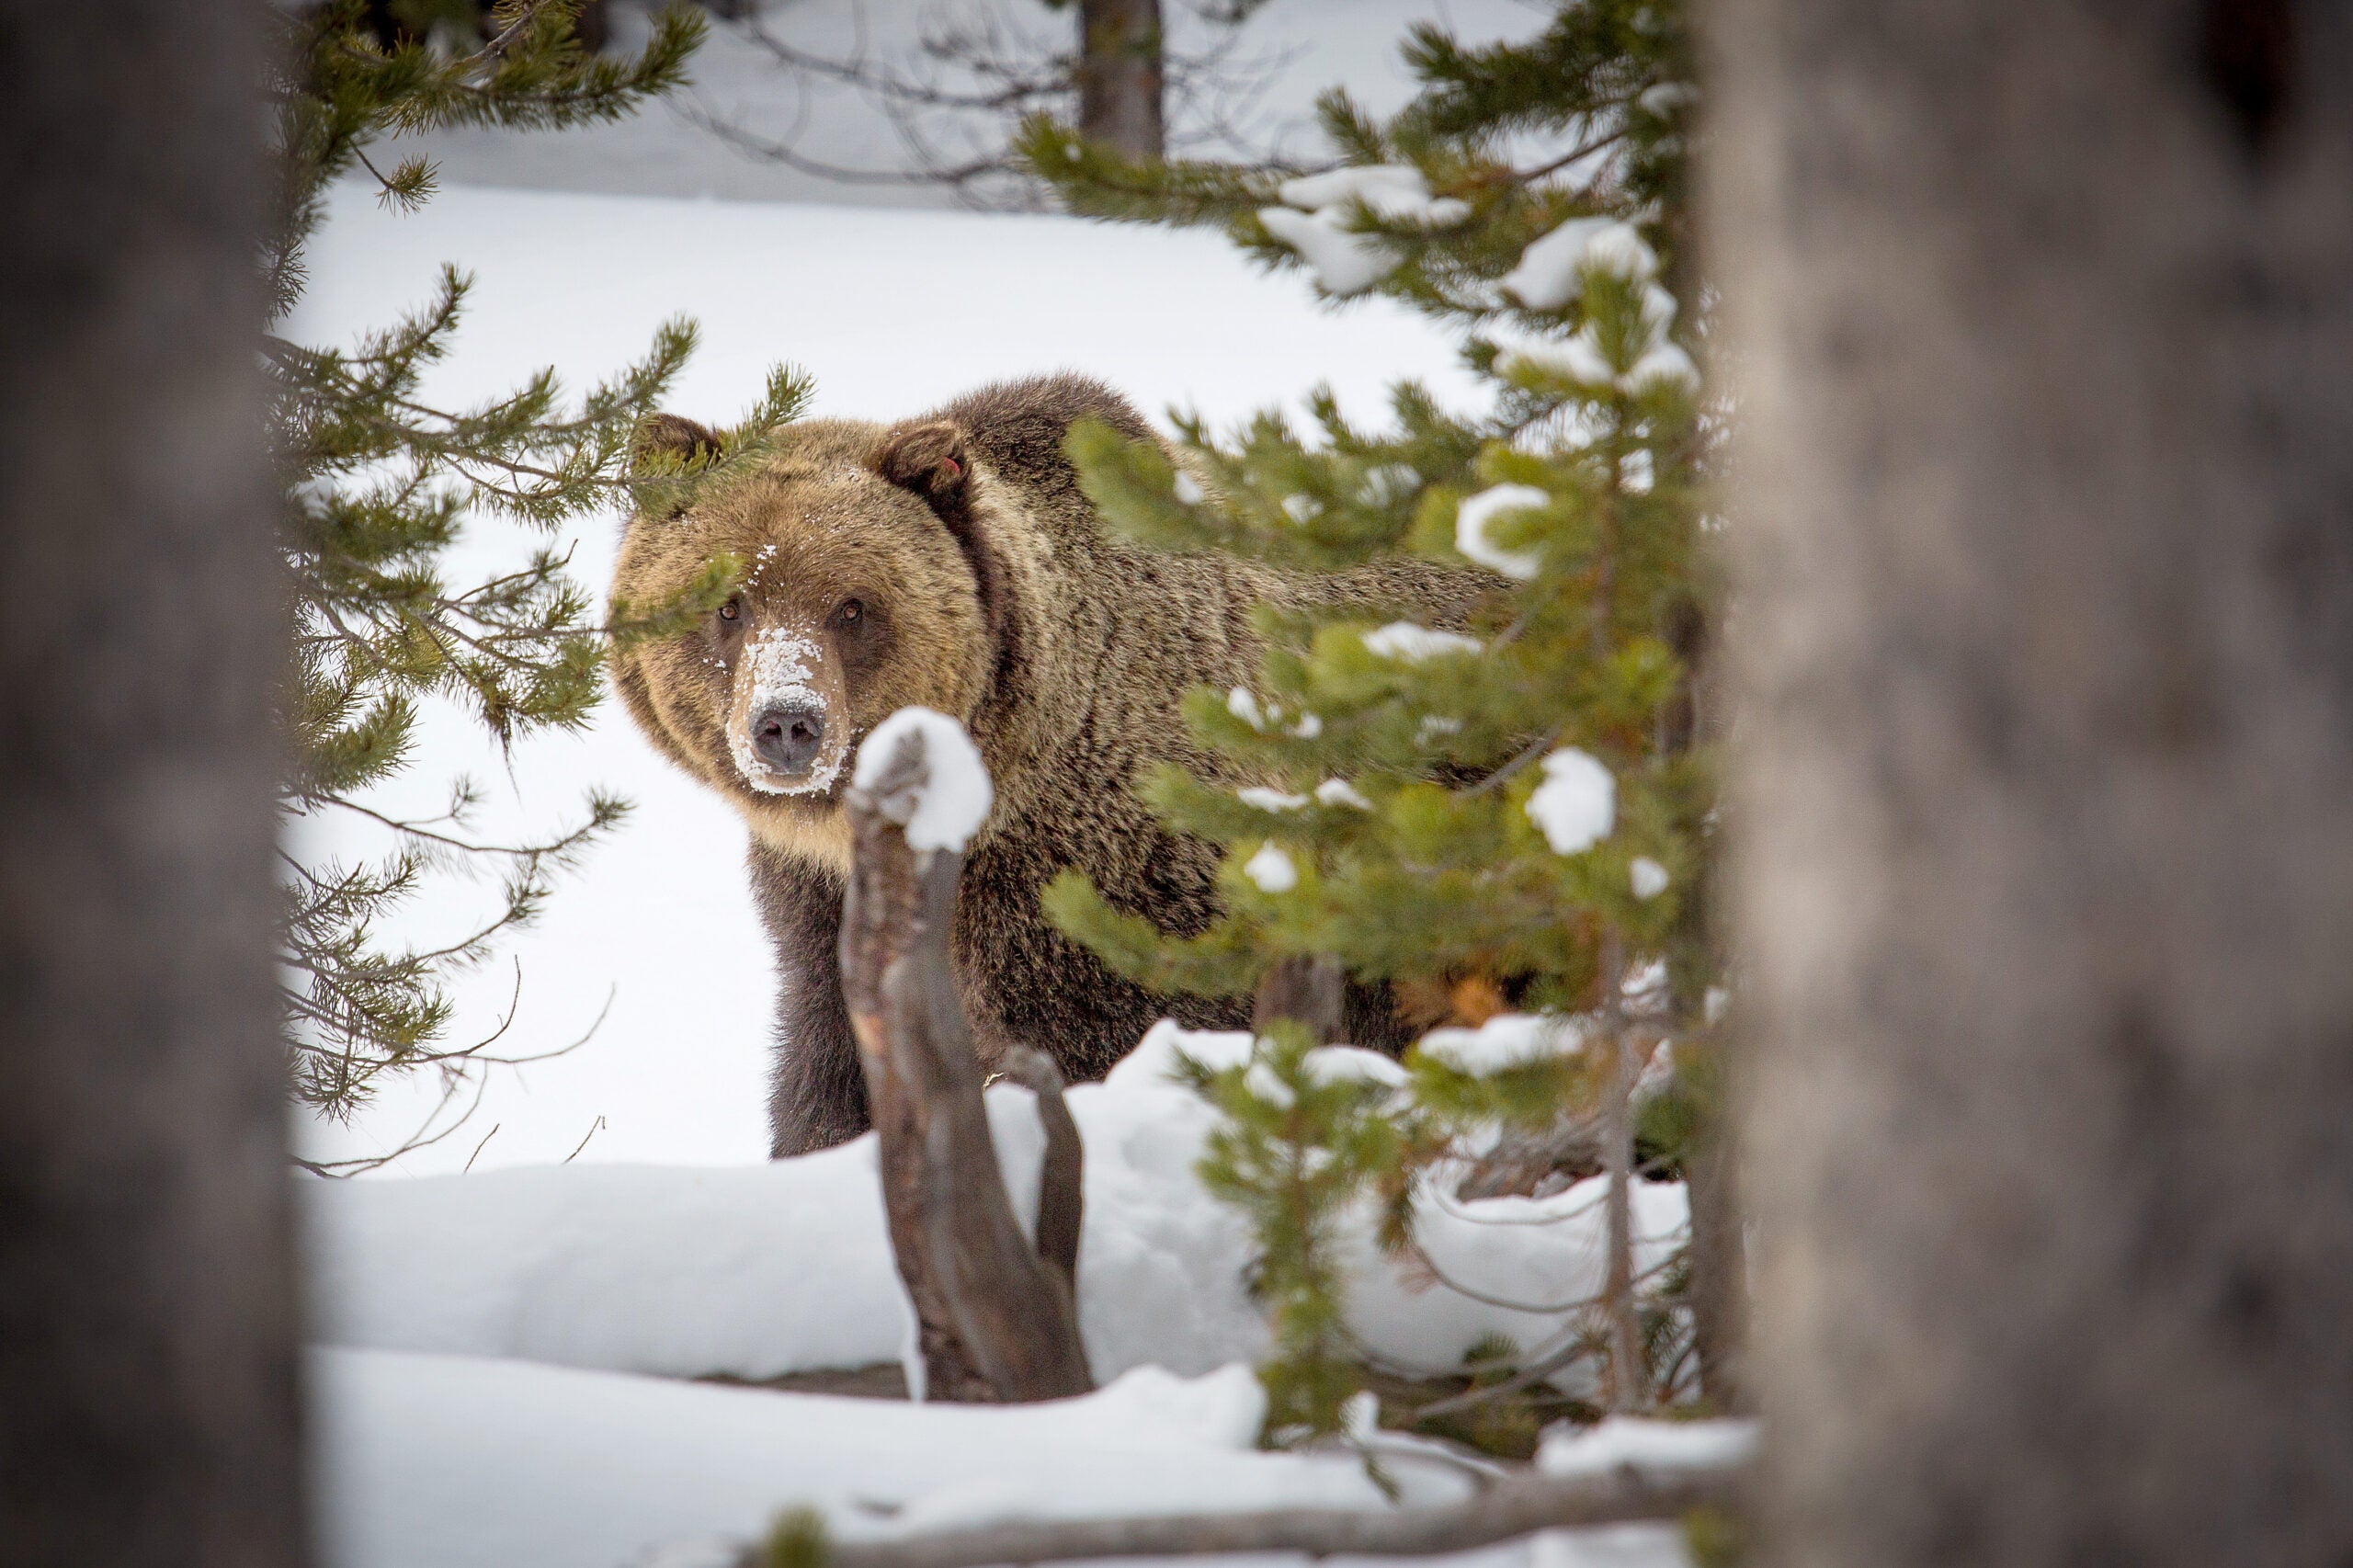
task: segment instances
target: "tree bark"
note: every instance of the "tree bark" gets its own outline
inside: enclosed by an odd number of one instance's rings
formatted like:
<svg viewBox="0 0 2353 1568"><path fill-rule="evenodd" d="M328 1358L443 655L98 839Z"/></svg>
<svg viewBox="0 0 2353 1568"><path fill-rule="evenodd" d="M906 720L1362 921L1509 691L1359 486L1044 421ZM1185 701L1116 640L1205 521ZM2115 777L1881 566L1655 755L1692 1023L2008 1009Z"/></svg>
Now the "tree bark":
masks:
<svg viewBox="0 0 2353 1568"><path fill-rule="evenodd" d="M1079 131L1132 158L1158 158L1164 155L1164 39L1160 0L1078 0L1080 54L1075 76L1080 95Z"/></svg>
<svg viewBox="0 0 2353 1568"><path fill-rule="evenodd" d="M2106 6L2081 0L1722 0L1713 19L1711 220L1744 386L1739 520L1743 767L1736 776L1742 921L1764 1028L1746 1131L1764 1256L1751 1366L1769 1423L1766 1561L1819 1565L2335 1563L2353 1547L2353 13L2290 0Z"/></svg>
<svg viewBox="0 0 2353 1568"><path fill-rule="evenodd" d="M1261 978L1254 997L1252 1028L1262 1033L1277 1020L1289 1019L1304 1026L1320 1046L1333 1043L1344 1038L1343 1017L1346 995L1346 971L1336 958L1325 955L1293 955L1277 960Z"/></svg>
<svg viewBox="0 0 2353 1568"><path fill-rule="evenodd" d="M1688 1292L1701 1393L1711 1410L1720 1414L1745 1413L1750 1405L1745 1386L1744 1348L1746 1312L1746 1263L1737 1182L1738 1161L1727 1111L1719 1096L1707 1101L1685 1164L1690 1229Z"/></svg>
<svg viewBox="0 0 2353 1568"><path fill-rule="evenodd" d="M1040 1184L1040 1254L1019 1230L1005 1188L982 1100L983 1078L954 980L948 941L963 858L951 850L911 850L904 828L930 777L920 732L906 735L871 787L852 787L846 799L853 831L854 860L844 905L841 942L842 980L879 1138L887 1221L897 1266L916 1314L926 1399L954 1402L1022 1402L1069 1396L1092 1388L1077 1328L1074 1292L1081 1176L1076 1134L1058 1090L1039 1098L1050 1142ZM1019 1070L1033 1074L1052 1063L1029 1051Z"/></svg>
<svg viewBox="0 0 2353 1568"><path fill-rule="evenodd" d="M280 1566L302 1560L283 1074L274 972L273 795L281 758L270 707L284 650L256 356L264 305L254 267L263 192L260 9L131 2L101 7L0 6L0 122L10 156L10 216L0 234L0 1552L11 1564Z"/></svg>
<svg viewBox="0 0 2353 1568"><path fill-rule="evenodd" d="M1605 1176L1606 1267L1599 1309L1608 1356L1607 1408L1614 1414L1638 1412L1651 1404L1650 1377L1639 1317L1633 1255L1631 1197L1634 1149L1632 1091L1643 1065L1628 1036L1622 1004L1624 966L1622 940L1614 931L1603 938L1601 966L1600 1047L1608 1053L1609 1070L1598 1115Z"/></svg>

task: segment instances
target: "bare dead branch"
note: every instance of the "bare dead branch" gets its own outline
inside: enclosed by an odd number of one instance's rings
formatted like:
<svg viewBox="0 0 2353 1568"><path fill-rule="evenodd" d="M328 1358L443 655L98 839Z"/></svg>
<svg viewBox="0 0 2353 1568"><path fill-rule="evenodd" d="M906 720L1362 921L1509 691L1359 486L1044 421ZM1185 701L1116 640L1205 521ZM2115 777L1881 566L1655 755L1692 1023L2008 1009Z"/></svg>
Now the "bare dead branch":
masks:
<svg viewBox="0 0 2353 1568"><path fill-rule="evenodd" d="M1034 1236L1037 1254L1060 1276L1074 1303L1076 1300L1076 1262L1083 1220L1084 1149L1078 1131L1064 1097L1063 1074L1049 1055L1029 1046L1018 1046L1006 1052L999 1066L1003 1075L1032 1091L1045 1136Z"/></svg>
<svg viewBox="0 0 2353 1568"><path fill-rule="evenodd" d="M1059 1257L1050 1265L1020 1232L1004 1186L982 1101L983 1076L947 946L963 858L950 849L911 850L903 826L930 778L922 731L904 736L880 773L846 795L855 846L839 939L843 984L879 1139L886 1217L897 1267L915 1308L928 1399L980 1403L1028 1401L1069 1396L1091 1389L1069 1283ZM1041 1236L1075 1261L1076 1134L1063 1109L1060 1132L1072 1145L1041 1190ZM1058 1091L1039 1096L1052 1155Z"/></svg>

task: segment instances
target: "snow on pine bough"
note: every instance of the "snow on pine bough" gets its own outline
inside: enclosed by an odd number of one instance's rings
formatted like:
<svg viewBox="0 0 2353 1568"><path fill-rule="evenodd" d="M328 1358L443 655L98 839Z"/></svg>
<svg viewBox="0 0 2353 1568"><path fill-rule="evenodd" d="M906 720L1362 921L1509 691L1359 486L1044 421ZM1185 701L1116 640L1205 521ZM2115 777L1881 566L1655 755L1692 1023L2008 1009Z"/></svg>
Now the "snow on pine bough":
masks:
<svg viewBox="0 0 2353 1568"><path fill-rule="evenodd" d="M948 942L965 850L993 806L993 788L976 747L954 719L915 707L888 717L861 744L846 802L853 835L853 864L844 902L840 949L843 984L880 1145L880 1164L892 1250L917 1321L907 1381L915 1397L969 1403L1016 1403L1080 1394L1093 1387L1076 1323L1075 1269L1082 1210L1083 1150L1052 1061L1027 1045L1010 1048L998 1066L1035 1092L1046 1141L1033 1246L1013 1213L983 1105L983 1074L954 979Z"/></svg>

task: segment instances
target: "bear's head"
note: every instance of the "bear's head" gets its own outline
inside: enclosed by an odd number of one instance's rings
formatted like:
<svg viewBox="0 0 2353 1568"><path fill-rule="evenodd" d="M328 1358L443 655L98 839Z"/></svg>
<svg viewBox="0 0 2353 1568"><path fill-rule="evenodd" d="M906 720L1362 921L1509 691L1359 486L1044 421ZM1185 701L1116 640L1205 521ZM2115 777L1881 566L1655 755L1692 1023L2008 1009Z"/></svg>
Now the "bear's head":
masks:
<svg viewBox="0 0 2353 1568"><path fill-rule="evenodd" d="M856 745L881 719L913 704L938 710L970 725L994 668L1006 612L1004 568L981 536L984 511L965 437L955 425L935 421L889 427L846 421L810 421L789 426L757 471L712 485L688 508L630 520L613 581L615 612L673 601L720 555L733 556L744 568L734 595L684 632L625 642L614 649L614 679L635 720L672 759L729 798L764 841L804 859L847 869L850 840L840 803ZM718 438L692 421L664 415L650 422L642 448L688 455Z"/></svg>

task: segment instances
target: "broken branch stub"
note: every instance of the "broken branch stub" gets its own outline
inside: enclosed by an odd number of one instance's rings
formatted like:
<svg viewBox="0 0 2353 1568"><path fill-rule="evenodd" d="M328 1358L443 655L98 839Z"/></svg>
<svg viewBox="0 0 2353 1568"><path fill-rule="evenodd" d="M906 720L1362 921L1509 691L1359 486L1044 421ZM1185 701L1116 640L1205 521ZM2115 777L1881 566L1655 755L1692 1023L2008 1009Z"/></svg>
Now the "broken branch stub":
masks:
<svg viewBox="0 0 2353 1568"><path fill-rule="evenodd" d="M1060 1279L1071 1301L1075 1301L1075 1271L1083 1214L1084 1145L1063 1096L1064 1081L1052 1059L1035 1048L1018 1045L1007 1052L1000 1064L1005 1076L1033 1091L1045 1137L1034 1237L1036 1252Z"/></svg>
<svg viewBox="0 0 2353 1568"><path fill-rule="evenodd" d="M1080 1394L1092 1387L1078 1335L1073 1290L1079 1211L1080 1149L1050 1060L1022 1061L1016 1074L1037 1093L1049 1141L1038 1232L1044 1260L1019 1229L1001 1176L982 1100L983 1076L954 978L949 938L963 856L954 847L909 847L906 824L915 820L935 773L926 728L916 725L869 737L891 749L870 764L864 756L845 801L853 831L853 864L845 900L840 950L843 984L879 1138L887 1221L896 1263L916 1312L927 1398L958 1402L1023 1402Z"/></svg>

